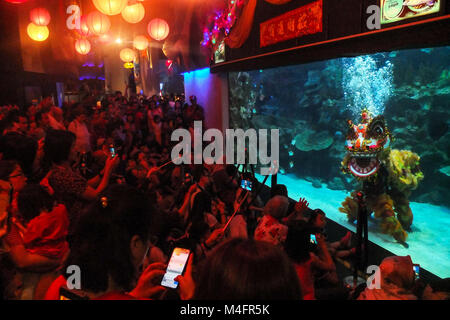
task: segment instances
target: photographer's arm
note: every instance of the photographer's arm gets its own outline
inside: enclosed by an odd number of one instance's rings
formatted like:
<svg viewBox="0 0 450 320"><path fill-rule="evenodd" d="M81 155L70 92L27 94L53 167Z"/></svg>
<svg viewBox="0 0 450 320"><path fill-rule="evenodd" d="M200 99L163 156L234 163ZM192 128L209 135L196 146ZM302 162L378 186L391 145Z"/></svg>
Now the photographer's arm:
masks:
<svg viewBox="0 0 450 320"><path fill-rule="evenodd" d="M110 179L115 167L117 166L120 160L117 156L113 158L108 158L105 165L104 174L99 184L95 189L88 184L86 189L83 194L82 197L87 200L92 200L96 199L99 194L108 186Z"/></svg>
<svg viewBox="0 0 450 320"><path fill-rule="evenodd" d="M11 259L16 267L20 269L25 271L36 272L45 272L53 270L60 265L60 260L50 259L40 255L34 254L28 252L23 245L16 245L11 247L9 252Z"/></svg>
<svg viewBox="0 0 450 320"><path fill-rule="evenodd" d="M95 188L99 185L102 179L102 175L101 173L96 176L90 179L87 183L90 187Z"/></svg>
<svg viewBox="0 0 450 320"><path fill-rule="evenodd" d="M313 262L314 266L321 270L326 271L335 271L336 267L327 247L326 242L321 234L316 234L316 238L318 243L319 255L319 257L318 257L314 255Z"/></svg>

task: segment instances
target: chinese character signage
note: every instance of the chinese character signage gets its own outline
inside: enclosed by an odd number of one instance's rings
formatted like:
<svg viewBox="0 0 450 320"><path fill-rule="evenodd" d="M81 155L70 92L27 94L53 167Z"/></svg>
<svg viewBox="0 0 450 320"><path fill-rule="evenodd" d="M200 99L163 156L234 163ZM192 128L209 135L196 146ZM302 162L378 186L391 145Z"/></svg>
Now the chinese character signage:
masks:
<svg viewBox="0 0 450 320"><path fill-rule="evenodd" d="M264 22L260 24L260 47L264 47L276 43L303 36L322 32L323 22L322 0L318 0L309 4L288 12L282 15Z"/></svg>
<svg viewBox="0 0 450 320"><path fill-rule="evenodd" d="M440 11L440 7L442 0L380 0L381 14L381 23L384 24L395 22L407 19L430 14L436 13Z"/></svg>

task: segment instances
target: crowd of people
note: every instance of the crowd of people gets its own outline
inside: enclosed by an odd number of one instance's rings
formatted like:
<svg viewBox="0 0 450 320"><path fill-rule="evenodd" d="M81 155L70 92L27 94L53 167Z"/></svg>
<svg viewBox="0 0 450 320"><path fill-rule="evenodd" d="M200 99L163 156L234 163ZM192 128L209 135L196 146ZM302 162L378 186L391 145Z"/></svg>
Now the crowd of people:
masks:
<svg viewBox="0 0 450 320"><path fill-rule="evenodd" d="M171 149L177 142L171 141L171 133L178 128L193 130L194 121L204 121L204 110L192 95L187 102L183 95L125 97L118 92L100 97L91 97L82 103L65 104L62 108L53 105L51 97L25 108L5 106L0 109L0 295L2 299L60 299L63 292L70 292L64 297L74 299L251 299L286 300L343 299L448 299L448 281L425 285L416 280L410 257L391 257L382 263L381 287L378 291L362 287L359 291L346 287L336 272L336 259L354 256L351 233L333 241L326 237L326 215L321 209L310 209L306 198L294 203L289 200L286 187L282 185L273 186L269 199L262 199L258 182L249 172L240 172L235 165L213 164L174 165L171 161ZM191 253L184 273L175 279L178 283L177 289L162 287L161 282L173 251L177 247L189 249ZM74 266L80 270L80 287L68 285ZM253 182L252 192L239 187L242 179Z"/></svg>

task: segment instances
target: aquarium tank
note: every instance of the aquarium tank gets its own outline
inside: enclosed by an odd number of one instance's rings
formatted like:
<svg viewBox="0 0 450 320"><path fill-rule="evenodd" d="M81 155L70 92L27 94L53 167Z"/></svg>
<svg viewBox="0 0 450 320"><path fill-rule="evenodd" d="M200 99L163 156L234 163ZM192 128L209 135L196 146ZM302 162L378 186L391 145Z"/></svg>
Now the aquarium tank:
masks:
<svg viewBox="0 0 450 320"><path fill-rule="evenodd" d="M396 213L402 211L398 219L402 223L386 227L382 212L373 213L369 219L369 240L397 255L410 255L413 261L439 277L450 277L450 162L449 158L450 142L449 122L450 106L450 47L437 47L386 52L354 57L333 59L306 64L245 72L233 72L229 74L229 86L230 128L279 129L280 165L277 180L288 187L289 196L295 200L306 196L311 208L320 208L325 211L328 218L355 232L356 224L345 211L352 205L348 199L352 192L360 189L366 179L364 166L370 164L370 168L379 168L375 160L353 161L349 155L353 143L358 143L357 125L364 124L361 114L363 110L372 118L382 119L381 129L371 124L367 130L380 131L385 139L380 147L373 139L368 141L379 151L375 158L384 158L387 170L378 170L377 175L385 174L385 190L395 190L388 199L373 194L373 207L386 205ZM394 236L382 232L391 227L403 229ZM361 178L351 172L349 162L361 170ZM405 241L398 241L404 229Z"/></svg>

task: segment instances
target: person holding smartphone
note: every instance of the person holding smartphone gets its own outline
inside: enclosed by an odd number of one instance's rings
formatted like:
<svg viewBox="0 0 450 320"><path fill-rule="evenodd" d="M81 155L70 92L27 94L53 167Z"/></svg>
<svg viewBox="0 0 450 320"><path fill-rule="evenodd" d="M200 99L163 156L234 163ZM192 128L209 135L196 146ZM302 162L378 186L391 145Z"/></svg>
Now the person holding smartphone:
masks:
<svg viewBox="0 0 450 320"><path fill-rule="evenodd" d="M80 266L82 281L82 289L73 291L77 295L97 300L121 300L146 299L158 297L166 289L160 285L167 265L163 263L154 263L149 265L141 272L145 257L150 247L151 229L154 213L147 197L135 188L125 185L113 185L103 192L87 209L86 214L81 217L75 231L70 254L66 264ZM46 294L46 299L53 300L59 300L60 289L67 282L64 274L53 282Z"/></svg>
<svg viewBox="0 0 450 320"><path fill-rule="evenodd" d="M316 275L320 273L325 275L328 273L335 274L336 267L332 258L328 251L325 239L321 233L314 233L314 229L308 228L304 221L299 220L295 220L288 223L288 231L284 247L286 252L293 262L301 284L303 297L304 300L316 300L316 293L315 284L318 279ZM315 239L316 243L313 243Z"/></svg>
<svg viewBox="0 0 450 320"><path fill-rule="evenodd" d="M188 260L185 271L182 275L178 275L175 279L179 284L179 293L182 300L196 299L201 300L302 300L300 283L290 260L282 249L264 241L256 241L252 239L233 238L224 242L211 253L201 265L194 266L192 255ZM196 276L194 281L193 274L195 266Z"/></svg>

